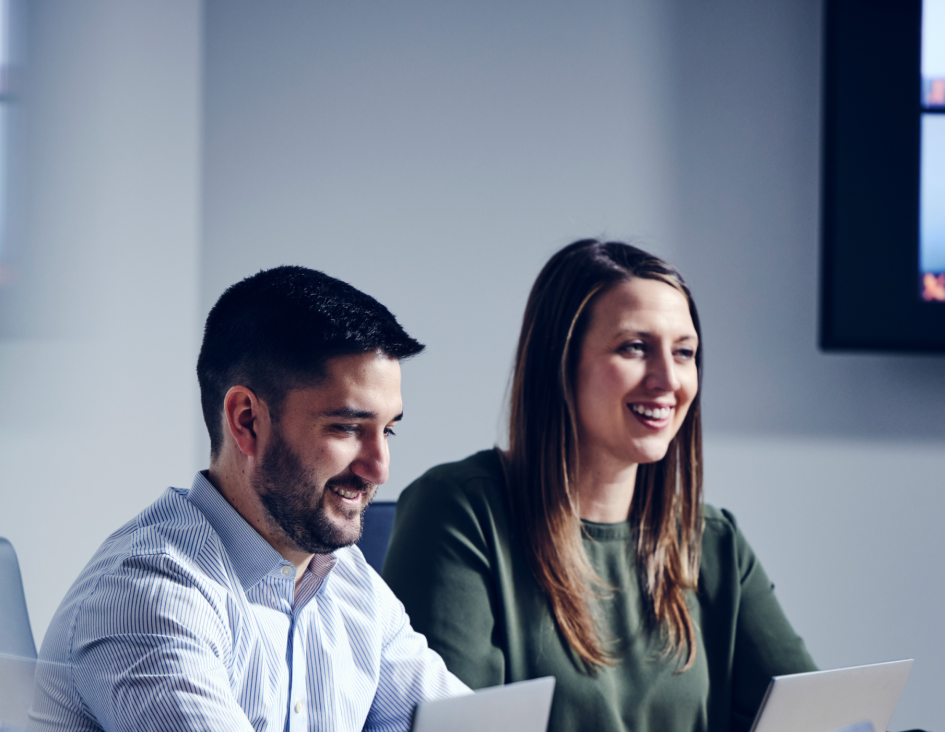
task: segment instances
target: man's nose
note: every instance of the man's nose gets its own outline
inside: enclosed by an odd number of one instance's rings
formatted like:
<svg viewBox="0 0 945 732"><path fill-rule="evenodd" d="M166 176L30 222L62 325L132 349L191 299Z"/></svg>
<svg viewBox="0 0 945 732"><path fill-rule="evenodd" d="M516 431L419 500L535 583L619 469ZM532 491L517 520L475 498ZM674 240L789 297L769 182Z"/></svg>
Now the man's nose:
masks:
<svg viewBox="0 0 945 732"><path fill-rule="evenodd" d="M389 476L389 450L386 435L382 433L363 438L359 453L352 466L352 471L363 480L376 485L385 483Z"/></svg>

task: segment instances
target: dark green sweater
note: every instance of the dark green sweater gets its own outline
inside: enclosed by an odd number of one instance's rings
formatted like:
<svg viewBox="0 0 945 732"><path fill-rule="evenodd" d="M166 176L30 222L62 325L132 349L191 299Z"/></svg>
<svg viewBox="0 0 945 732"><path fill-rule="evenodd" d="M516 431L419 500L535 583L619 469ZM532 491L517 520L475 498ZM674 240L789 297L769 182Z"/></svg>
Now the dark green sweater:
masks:
<svg viewBox="0 0 945 732"><path fill-rule="evenodd" d="M772 585L729 513L706 506L699 590L688 601L698 632L695 666L678 674L679 660L665 655L660 632L647 632L633 559L632 529L629 523L603 524L585 522L584 548L601 579L618 589L602 602L602 630L617 664L590 674L577 668L557 629L546 598L529 571L522 544L508 517L503 474L496 452L482 451L461 462L434 467L408 487L399 499L394 530L383 576L404 603L414 628L426 635L431 646L442 655L449 669L475 689L549 675L557 679L549 731L556 732L579 730L653 732L700 730L747 732L771 676L816 669L800 638L793 632L774 595Z"/></svg>

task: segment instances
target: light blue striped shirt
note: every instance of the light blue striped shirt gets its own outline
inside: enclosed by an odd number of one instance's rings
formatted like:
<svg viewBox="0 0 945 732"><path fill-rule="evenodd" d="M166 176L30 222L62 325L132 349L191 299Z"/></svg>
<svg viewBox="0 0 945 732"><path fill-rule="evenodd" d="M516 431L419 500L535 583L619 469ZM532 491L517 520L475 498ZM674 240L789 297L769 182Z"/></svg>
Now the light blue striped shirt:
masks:
<svg viewBox="0 0 945 732"><path fill-rule="evenodd" d="M37 670L31 723L41 731L129 730L335 731L360 730L408 730L416 702L469 692L446 668L442 660L412 628L400 602L354 546L314 557L295 591L295 567L276 552L231 506L201 473L188 491L173 488L105 541L67 594L46 633Z"/></svg>

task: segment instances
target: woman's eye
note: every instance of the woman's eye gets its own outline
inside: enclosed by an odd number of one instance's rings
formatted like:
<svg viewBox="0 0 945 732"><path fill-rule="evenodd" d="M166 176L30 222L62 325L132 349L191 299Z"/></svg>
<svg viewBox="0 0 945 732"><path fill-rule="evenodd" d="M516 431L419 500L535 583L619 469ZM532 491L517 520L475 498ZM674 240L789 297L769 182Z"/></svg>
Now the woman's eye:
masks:
<svg viewBox="0 0 945 732"><path fill-rule="evenodd" d="M385 428L384 434L388 437L392 436L396 436L396 434L392 428L388 427L389 428Z"/></svg>
<svg viewBox="0 0 945 732"><path fill-rule="evenodd" d="M681 360L686 361L693 359L695 354L695 349L680 349L676 351L676 355L677 359Z"/></svg>
<svg viewBox="0 0 945 732"><path fill-rule="evenodd" d="M623 353L629 355L635 355L645 353L646 349L645 343L638 341L626 343L620 346L619 350Z"/></svg>

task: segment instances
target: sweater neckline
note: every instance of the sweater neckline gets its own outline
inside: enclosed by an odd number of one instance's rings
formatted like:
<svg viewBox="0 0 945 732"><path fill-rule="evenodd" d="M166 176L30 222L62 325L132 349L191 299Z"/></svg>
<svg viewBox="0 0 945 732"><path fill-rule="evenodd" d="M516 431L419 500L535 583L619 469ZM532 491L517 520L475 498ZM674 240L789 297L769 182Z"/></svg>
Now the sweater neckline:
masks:
<svg viewBox="0 0 945 732"><path fill-rule="evenodd" d="M582 528L585 535L597 541L609 541L626 540L632 537L632 528L629 520L616 523L599 523L582 519Z"/></svg>

